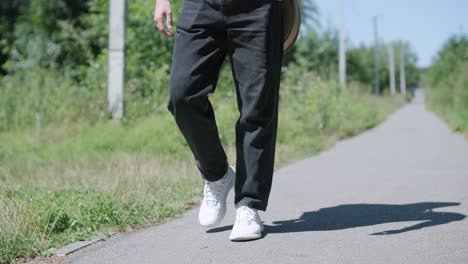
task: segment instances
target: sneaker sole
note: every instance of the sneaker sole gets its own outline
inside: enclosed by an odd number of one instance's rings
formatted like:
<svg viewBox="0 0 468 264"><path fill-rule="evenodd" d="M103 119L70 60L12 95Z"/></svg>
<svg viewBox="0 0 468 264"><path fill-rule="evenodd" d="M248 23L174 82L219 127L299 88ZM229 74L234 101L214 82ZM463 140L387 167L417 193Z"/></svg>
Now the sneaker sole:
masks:
<svg viewBox="0 0 468 264"><path fill-rule="evenodd" d="M230 237L229 239L234 242L236 242L249 241L258 239L262 238L262 234L253 234L253 235L238 237Z"/></svg>

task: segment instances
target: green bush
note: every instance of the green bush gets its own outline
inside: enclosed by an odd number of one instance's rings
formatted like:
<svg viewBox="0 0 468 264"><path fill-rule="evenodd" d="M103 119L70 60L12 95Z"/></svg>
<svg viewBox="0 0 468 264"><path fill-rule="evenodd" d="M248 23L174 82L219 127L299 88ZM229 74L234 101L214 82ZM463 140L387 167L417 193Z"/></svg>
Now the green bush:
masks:
<svg viewBox="0 0 468 264"><path fill-rule="evenodd" d="M468 37L463 35L451 37L446 43L439 53L433 65L427 72L428 98L429 107L433 109L452 125L456 131L463 132L468 131Z"/></svg>
<svg viewBox="0 0 468 264"><path fill-rule="evenodd" d="M10 130L30 128L40 128L51 123L69 123L78 122L84 119L95 121L101 117L106 115L105 102L105 90L98 90L90 91L86 88L79 86L66 75L66 73L43 69L36 69L20 71L14 74L3 77L0 86L0 132Z"/></svg>

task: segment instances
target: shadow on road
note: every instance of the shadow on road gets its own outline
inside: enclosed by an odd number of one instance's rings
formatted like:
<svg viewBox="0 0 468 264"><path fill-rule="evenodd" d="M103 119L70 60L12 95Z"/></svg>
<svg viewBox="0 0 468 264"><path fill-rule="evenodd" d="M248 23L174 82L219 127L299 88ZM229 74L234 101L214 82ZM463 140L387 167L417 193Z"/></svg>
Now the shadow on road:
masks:
<svg viewBox="0 0 468 264"><path fill-rule="evenodd" d="M334 206L336 207L323 208L317 211L305 212L299 218L295 219L273 222L274 225L265 225L265 229L266 233L289 233L296 232L337 230L388 223L412 221L424 221L414 225L394 230L389 230L371 234L374 235L383 235L398 234L433 226L440 225L463 220L466 216L462 214L450 212L434 212L433 209L437 208L460 205L460 203L448 202L424 202L420 203L398 205L388 204L353 204ZM225 226L208 230L208 233L220 232L228 230L233 226Z"/></svg>
<svg viewBox="0 0 468 264"><path fill-rule="evenodd" d="M460 203L425 202L419 203L398 205L386 204L358 204L340 205L335 207L323 208L317 211L305 212L297 219L272 222L276 225L266 227L267 233L282 233L312 231L319 231L336 230L395 222L418 221L424 221L424 222L400 229L394 230L389 230L372 234L373 235L382 235L397 234L420 229L432 226L450 223L450 222L463 220L466 216L458 213L444 212L435 212L431 210L437 208L460 205Z"/></svg>

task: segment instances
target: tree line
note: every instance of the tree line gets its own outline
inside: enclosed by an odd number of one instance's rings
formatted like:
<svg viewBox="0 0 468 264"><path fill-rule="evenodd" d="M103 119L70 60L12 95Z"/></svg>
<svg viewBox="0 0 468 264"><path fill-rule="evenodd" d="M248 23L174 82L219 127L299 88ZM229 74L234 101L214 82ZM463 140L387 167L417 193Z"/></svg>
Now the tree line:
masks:
<svg viewBox="0 0 468 264"><path fill-rule="evenodd" d="M92 120L97 120L106 116L105 94L107 73L108 22L109 0L12 0L0 2L0 74L3 82L0 88L0 105L5 107L3 119L11 119L11 115L20 111L26 112L25 105L30 105L31 109L42 109L50 105L58 105L62 102L77 105L79 109L72 119L81 114ZM158 33L153 21L154 2L146 0L127 1L128 7L126 58L126 69L127 73L125 99L127 118L131 119L150 114L164 105L172 56L173 39L166 38ZM299 76L303 72L313 72L325 80L338 80L338 33L335 27L320 27L320 15L319 8L313 0L304 0L301 33L296 45L284 57L284 67L294 66ZM347 67L348 81L357 83L369 92L372 92L375 47L363 45L352 45L351 40L347 40ZM416 65L417 57L408 42L399 41L392 44L398 51L404 49L408 83L415 83L419 82L419 71ZM388 93L389 79L386 46L382 44L377 49L382 59L380 66L380 81L383 93ZM36 83L47 83L52 87L57 75L64 79L54 86L60 87L65 83L76 86L60 95L60 90L49 91L53 88L37 87ZM174 19L177 23L183 0L171 1ZM220 84L232 85L227 74L222 74ZM20 93L26 98L36 98L34 102L17 98ZM74 94L72 103L65 97ZM22 91L17 90L18 82L22 83ZM33 94L42 95L46 98L37 99ZM52 114L54 110L49 108L48 112ZM398 66L399 56L395 57ZM56 98L56 102L51 102L52 98Z"/></svg>
<svg viewBox="0 0 468 264"><path fill-rule="evenodd" d="M82 66L86 66L104 52L107 46L108 0L13 0L11 1L2 1L0 10L1 31L0 35L1 45L0 61L3 74L28 67L57 67L76 70ZM154 2L150 1L137 0L128 2L129 13L128 18L128 70L131 77L138 76L142 68L155 67L170 63L172 41L165 39L156 33L151 17ZM312 0L303 1L303 22L301 36L296 46L285 58L285 65L293 62L302 64L307 70L316 71L324 76L333 77L337 71L338 49L338 37L336 28L325 29L323 33L318 34L319 9ZM370 85L373 80L373 53L375 48L362 45L348 47L348 57L347 62L349 78ZM399 49L403 49L407 55L406 62L409 68L409 80L417 82L416 64L417 58L408 43L400 41L392 44ZM381 81L383 85L388 83L388 68L386 61L381 61ZM177 22L178 13L182 0L171 2ZM379 50L382 59L387 57L386 50L383 45ZM84 78L79 73L78 69L77 78Z"/></svg>

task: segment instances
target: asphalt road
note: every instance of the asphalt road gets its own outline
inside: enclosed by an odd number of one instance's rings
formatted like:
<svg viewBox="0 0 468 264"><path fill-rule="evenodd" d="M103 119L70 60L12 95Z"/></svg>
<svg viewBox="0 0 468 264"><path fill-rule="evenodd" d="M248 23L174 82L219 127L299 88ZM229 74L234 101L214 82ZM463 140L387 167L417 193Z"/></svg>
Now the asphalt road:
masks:
<svg viewBox="0 0 468 264"><path fill-rule="evenodd" d="M373 263L409 263L468 264L468 158L468 142L459 135L452 132L436 115L425 110L422 98L420 94L415 101L399 110L379 126L356 137L339 142L332 148L318 155L288 166L276 172L268 210L260 215L266 225L266 237L252 242L235 243L228 240L234 217L233 197L231 192L228 214L220 227L209 229L199 226L197 222L197 209L189 211L181 218L162 225L115 237L107 241L90 246L68 257L65 262L76 263L236 263Z"/></svg>

